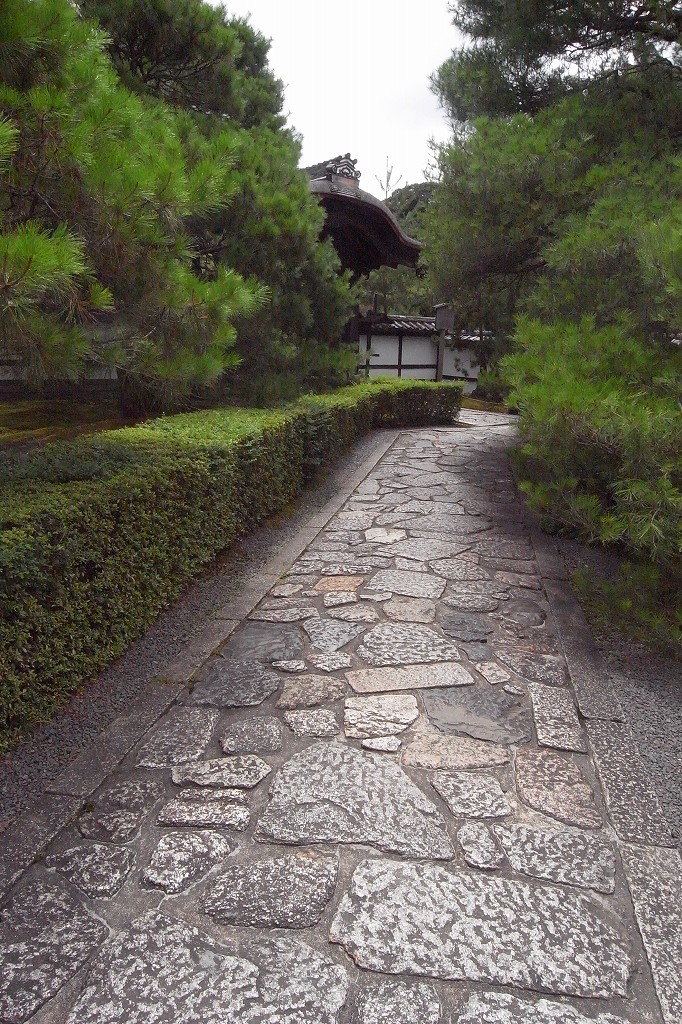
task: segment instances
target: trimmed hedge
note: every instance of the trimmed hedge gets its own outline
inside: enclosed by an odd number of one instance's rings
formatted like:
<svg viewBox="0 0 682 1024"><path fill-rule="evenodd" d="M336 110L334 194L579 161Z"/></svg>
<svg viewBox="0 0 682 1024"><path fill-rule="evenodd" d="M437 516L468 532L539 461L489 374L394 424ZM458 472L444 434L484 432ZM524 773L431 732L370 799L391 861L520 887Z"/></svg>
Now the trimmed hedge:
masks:
<svg viewBox="0 0 682 1024"><path fill-rule="evenodd" d="M29 725L45 719L72 692L119 655L217 554L268 516L284 508L319 471L372 428L452 423L461 405L459 385L384 380L348 387L330 395L311 396L279 411L223 409L158 419L134 427L53 444L27 456L5 454L0 468L0 748Z"/></svg>

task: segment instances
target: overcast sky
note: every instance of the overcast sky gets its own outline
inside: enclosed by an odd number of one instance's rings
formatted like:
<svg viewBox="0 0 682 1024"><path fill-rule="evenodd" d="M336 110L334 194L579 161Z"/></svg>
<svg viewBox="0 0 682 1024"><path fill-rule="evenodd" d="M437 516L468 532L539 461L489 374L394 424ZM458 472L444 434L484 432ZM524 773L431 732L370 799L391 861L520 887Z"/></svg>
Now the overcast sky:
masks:
<svg viewBox="0 0 682 1024"><path fill-rule="evenodd" d="M445 0L243 0L225 0L229 14L250 16L251 25L273 41L269 57L274 72L285 84L285 107L291 126L303 136L303 167L350 151L362 173L361 186L369 192L382 196L376 177L385 178L387 156L394 169L394 181L402 174L402 184L424 180L424 172L430 159L429 138L444 140L448 135L443 114L429 88L429 75L448 57L458 40Z"/></svg>

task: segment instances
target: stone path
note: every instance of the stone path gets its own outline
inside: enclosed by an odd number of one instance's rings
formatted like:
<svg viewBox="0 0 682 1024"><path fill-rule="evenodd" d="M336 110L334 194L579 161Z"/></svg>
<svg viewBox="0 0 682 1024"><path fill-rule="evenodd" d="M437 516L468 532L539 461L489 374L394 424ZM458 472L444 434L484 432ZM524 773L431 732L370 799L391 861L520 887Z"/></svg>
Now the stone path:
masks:
<svg viewBox="0 0 682 1024"><path fill-rule="evenodd" d="M679 1024L682 1019L682 875L680 860L618 706L552 551L518 500L506 455L515 431L507 417L466 414L471 428L403 431L339 509L260 599L184 685L177 666L167 675L165 712L139 741L108 738L104 757L87 751L57 780L42 807L7 828L0 884L0 1023L147 1024Z"/></svg>

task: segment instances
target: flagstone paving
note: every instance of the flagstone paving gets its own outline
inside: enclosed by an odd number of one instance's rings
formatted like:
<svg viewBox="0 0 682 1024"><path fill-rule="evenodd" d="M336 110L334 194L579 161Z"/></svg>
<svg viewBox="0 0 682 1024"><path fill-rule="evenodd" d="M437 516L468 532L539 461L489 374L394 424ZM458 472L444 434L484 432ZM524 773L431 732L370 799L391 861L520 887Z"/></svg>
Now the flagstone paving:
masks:
<svg viewBox="0 0 682 1024"><path fill-rule="evenodd" d="M321 530L269 579L269 593L242 612L223 648L215 650L136 747L122 743L119 766L88 783L69 770L51 788L64 828L19 821L8 828L10 858L0 877L0 1024L497 1024L679 1024L682 1020L682 868L603 671L564 618L550 550L515 492L507 451L516 439L511 418L467 412L469 427L403 431Z"/></svg>

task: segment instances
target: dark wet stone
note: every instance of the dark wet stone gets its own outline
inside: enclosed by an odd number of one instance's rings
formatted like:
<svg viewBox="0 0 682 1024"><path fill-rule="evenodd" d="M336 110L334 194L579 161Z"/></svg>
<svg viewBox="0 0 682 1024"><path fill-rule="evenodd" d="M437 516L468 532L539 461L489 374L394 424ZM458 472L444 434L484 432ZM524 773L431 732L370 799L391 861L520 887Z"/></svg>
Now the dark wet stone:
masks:
<svg viewBox="0 0 682 1024"><path fill-rule="evenodd" d="M621 923L594 899L548 886L471 873L434 865L367 860L359 864L331 925L330 934L363 969L392 974L414 974L453 980L489 983L584 997L626 996L631 967L630 948Z"/></svg>
<svg viewBox="0 0 682 1024"><path fill-rule="evenodd" d="M469 735L473 738L506 744L524 742L531 738L531 718L529 710L522 700L483 685L473 687L424 691L423 698L426 713L437 728L445 733Z"/></svg>
<svg viewBox="0 0 682 1024"><path fill-rule="evenodd" d="M351 1005L350 1024L441 1024L441 1008L439 996L432 986L424 982L382 981L377 983L372 983L356 992Z"/></svg>
<svg viewBox="0 0 682 1024"><path fill-rule="evenodd" d="M135 838L146 815L164 790L158 782L132 780L111 785L98 796L94 811L83 816L78 823L78 829L84 837L105 842L126 844Z"/></svg>
<svg viewBox="0 0 682 1024"><path fill-rule="evenodd" d="M484 595L461 593L456 593L451 596L443 599L443 604L447 607L462 611L480 612L491 612L497 610L500 603L498 598Z"/></svg>
<svg viewBox="0 0 682 1024"><path fill-rule="evenodd" d="M219 923L278 928L305 928L317 923L334 893L338 868L338 859L311 851L306 851L242 865L230 865L213 881L202 902L202 909Z"/></svg>
<svg viewBox="0 0 682 1024"><path fill-rule="evenodd" d="M246 622L230 639L222 652L223 657L232 661L260 661L269 662L294 659L301 653L304 647L303 635L298 627L289 625L252 622Z"/></svg>
<svg viewBox="0 0 682 1024"><path fill-rule="evenodd" d="M399 766L377 754L357 750L335 742L317 743L296 755L281 768L271 787L271 801L260 822L256 835L257 840L304 845L313 842L366 843L383 850L417 857L448 858L454 853L442 817L433 804Z"/></svg>
<svg viewBox="0 0 682 1024"><path fill-rule="evenodd" d="M66 1024L150 1024L150 1008L154 1008L154 1021L171 1021L175 1024L324 1024L337 1024L349 985L345 970L302 943L286 939L262 940L239 953L196 929L159 913L151 912L138 919L105 946L91 969L86 986Z"/></svg>
<svg viewBox="0 0 682 1024"><path fill-rule="evenodd" d="M546 619L546 612L540 604L531 600L518 599L516 600L511 600L505 604L501 612L503 619L523 626L538 627L543 625Z"/></svg>
<svg viewBox="0 0 682 1024"><path fill-rule="evenodd" d="M329 654L337 652L342 648L346 646L363 632L366 627L327 619L310 620L303 625L313 646L319 651Z"/></svg>
<svg viewBox="0 0 682 1024"><path fill-rule="evenodd" d="M259 753L266 753L279 751L282 746L282 726L279 720L273 716L260 715L238 723L229 727L220 740L222 749L226 754Z"/></svg>
<svg viewBox="0 0 682 1024"><path fill-rule="evenodd" d="M447 612L441 618L441 626L445 635L456 641L469 642L481 642L486 643L488 637L493 633L493 625L487 617L474 614L452 613Z"/></svg>
<svg viewBox="0 0 682 1024"><path fill-rule="evenodd" d="M48 856L45 862L47 867L55 869L90 898L111 897L119 891L135 862L134 854L130 851L99 843L89 843L68 849L62 853Z"/></svg>
<svg viewBox="0 0 682 1024"><path fill-rule="evenodd" d="M200 832L173 832L162 836L144 875L145 884L161 889L169 894L175 894L185 890L188 886L202 878L211 868L220 863L230 854L233 848L227 838L221 833L204 830Z"/></svg>
<svg viewBox="0 0 682 1024"><path fill-rule="evenodd" d="M220 656L209 661L200 671L195 678L195 683L190 700L196 704L205 704L225 708L233 708L259 705L277 690L279 685L279 677L257 661L235 661Z"/></svg>
<svg viewBox="0 0 682 1024"><path fill-rule="evenodd" d="M74 976L92 953L107 937L108 929L102 922L91 917L82 902L57 885L35 881L12 897L2 913L0 922L0 1019L7 1024L18 1024L27 1020Z"/></svg>

